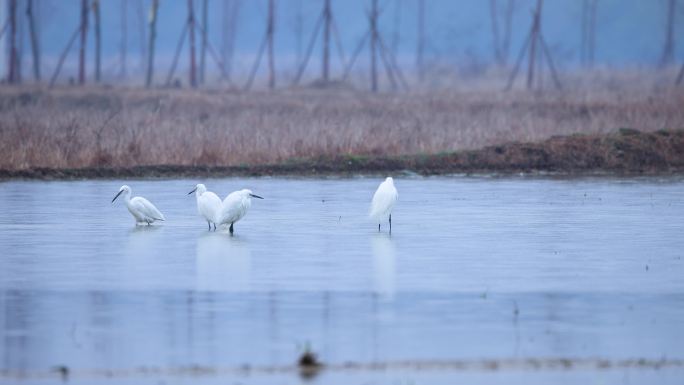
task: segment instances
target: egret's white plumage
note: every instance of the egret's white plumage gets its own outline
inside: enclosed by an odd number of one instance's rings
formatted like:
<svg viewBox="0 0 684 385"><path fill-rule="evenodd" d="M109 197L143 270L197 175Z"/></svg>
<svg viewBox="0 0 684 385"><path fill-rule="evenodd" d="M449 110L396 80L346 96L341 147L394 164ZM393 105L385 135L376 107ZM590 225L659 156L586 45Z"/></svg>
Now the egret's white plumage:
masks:
<svg viewBox="0 0 684 385"><path fill-rule="evenodd" d="M214 224L214 229L216 229L217 216L219 215L222 207L222 203L220 198L215 193L208 191L204 184L197 184L195 188L189 194L195 193L197 203L198 213L206 219L210 230L211 228L211 224Z"/></svg>
<svg viewBox="0 0 684 385"><path fill-rule="evenodd" d="M264 198L253 194L251 190L247 189L240 190L231 193L222 201L222 208L217 221L218 225L230 225L229 229L231 234L233 233L233 224L244 217L251 206L251 197L262 199Z"/></svg>
<svg viewBox="0 0 684 385"><path fill-rule="evenodd" d="M126 185L122 185L116 196L112 200L112 204L122 193L124 196L124 200L128 210L135 219L137 224L147 223L148 225L156 221L165 221L163 214L149 201L142 197L135 197L131 198L132 191L130 187Z"/></svg>
<svg viewBox="0 0 684 385"><path fill-rule="evenodd" d="M389 220L390 233L391 231L391 214L395 204L398 199L398 193L393 183L393 177L387 177L379 186L373 197L369 214L370 218L378 223L378 229L380 232L380 223L386 220Z"/></svg>

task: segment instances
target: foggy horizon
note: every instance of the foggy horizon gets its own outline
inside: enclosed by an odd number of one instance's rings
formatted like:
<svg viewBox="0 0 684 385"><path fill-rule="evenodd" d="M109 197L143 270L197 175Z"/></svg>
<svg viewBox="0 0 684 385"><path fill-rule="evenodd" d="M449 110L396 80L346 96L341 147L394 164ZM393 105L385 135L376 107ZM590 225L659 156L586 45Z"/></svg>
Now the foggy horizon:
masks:
<svg viewBox="0 0 684 385"><path fill-rule="evenodd" d="M465 0L461 1L427 0L425 4L425 39L424 60L426 67L434 65L475 76L496 64L489 1ZM596 37L594 67L623 69L660 67L663 52L668 3L664 0L640 1L599 0L596 12ZM323 1L276 0L274 42L275 68L281 80L296 73L322 9ZM542 15L542 31L559 71L574 71L582 68L580 47L582 1L557 0L545 2ZM79 24L81 1L36 0L37 33L42 57L41 70L44 81L52 76L59 56ZM415 69L417 37L417 0L380 0L379 32L385 42L396 55L399 66L410 74ZM245 78L253 64L266 29L267 0L247 1L241 0L235 28L235 46L232 60L233 78ZM155 62L155 84L164 83L187 15L187 2L161 0L158 11ZM121 77L121 66L123 1L103 0L101 4L102 52L102 76L105 81ZM147 45L147 18L151 1L127 0L126 74L131 80L144 77L145 65L141 44ZM332 0L332 9L347 62L369 27L365 13L370 7L370 0L343 1ZM512 66L530 29L535 0L516 0L512 18L510 43L506 57L508 67ZM225 6L237 1L208 0L208 41L220 57L225 54L224 45L228 45L223 36ZM17 40L23 81L33 81L30 41L25 14L27 0L18 0ZM674 20L674 67L684 63L684 49L676 37L684 35L684 7L681 3L676 6ZM77 75L79 42L77 38L67 57L58 82ZM87 80L92 81L94 69L94 44L92 11L89 18L86 59ZM322 41L319 35L304 76L315 78L320 74ZM331 79L338 79L344 66L339 58L334 38L331 42ZM188 65L188 46L185 42L174 77L185 81ZM208 79L219 76L217 64L212 55L207 51L206 70ZM367 43L354 66L355 73L368 68L368 48ZM3 36L4 48L0 68L4 78L7 71L8 38ZM195 1L195 19L202 23L202 1ZM498 0L498 16L501 24L506 1ZM197 64L200 59L201 35L196 33ZM2 20L6 20L8 9L6 0L0 8ZM259 70L258 78L266 72L265 55Z"/></svg>

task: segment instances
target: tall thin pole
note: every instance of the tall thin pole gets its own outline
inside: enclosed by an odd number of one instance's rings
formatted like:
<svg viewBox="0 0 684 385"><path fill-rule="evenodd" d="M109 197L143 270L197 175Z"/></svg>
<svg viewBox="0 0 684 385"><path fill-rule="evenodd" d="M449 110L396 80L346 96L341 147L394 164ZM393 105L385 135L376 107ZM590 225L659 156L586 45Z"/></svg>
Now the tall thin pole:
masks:
<svg viewBox="0 0 684 385"><path fill-rule="evenodd" d="M120 51L121 71L120 75L123 79L126 77L127 67L127 18L127 0L121 0L121 34Z"/></svg>
<svg viewBox="0 0 684 385"><path fill-rule="evenodd" d="M530 48L528 60L528 65L527 88L531 90L534 79L535 62L537 58L536 53L536 48L539 38L539 33L540 19L543 2L543 0L537 0L537 4L534 16L530 40Z"/></svg>
<svg viewBox="0 0 684 385"><path fill-rule="evenodd" d="M378 87L377 80L376 55L377 33L377 19L378 13L377 4L377 0L372 0L372 5L370 19L370 50L371 72L371 92L377 92Z"/></svg>
<svg viewBox="0 0 684 385"><path fill-rule="evenodd" d="M194 88L197 86L196 73L195 50L195 30L194 9L193 0L188 0L188 25L190 52L190 59L189 80L190 86Z"/></svg>
<svg viewBox="0 0 684 385"><path fill-rule="evenodd" d="M15 83L18 81L17 70L17 58L16 35L17 26L16 25L17 0L9 0L9 17L10 31L9 35L10 39L10 47L8 67L8 83Z"/></svg>
<svg viewBox="0 0 684 385"><path fill-rule="evenodd" d="M417 46L416 61L418 73L418 79L422 82L424 78L424 64L423 59L424 52L425 30L424 28L425 24L425 0L418 0L418 19L417 23L418 27L417 36Z"/></svg>
<svg viewBox="0 0 684 385"><path fill-rule="evenodd" d="M136 0L137 6L138 19L139 35L140 43L139 41L140 49L140 67L142 72L144 72L146 64L147 53L147 49L146 45L147 41L146 36L146 28L144 4L144 0Z"/></svg>
<svg viewBox="0 0 684 385"><path fill-rule="evenodd" d="M95 39L95 81L100 83L101 77L101 40L100 17L100 0L93 0L94 25Z"/></svg>
<svg viewBox="0 0 684 385"><path fill-rule="evenodd" d="M397 55L399 45L400 37L402 5L402 0L395 0L394 3L393 28L391 45L391 49L394 55Z"/></svg>
<svg viewBox="0 0 684 385"><path fill-rule="evenodd" d="M86 67L85 59L86 53L86 45L88 22L88 0L81 0L81 20L80 39L79 62L79 84L84 85L86 77L85 73Z"/></svg>
<svg viewBox="0 0 684 385"><path fill-rule="evenodd" d="M503 65L507 64L508 59L510 50L510 46L512 29L512 20L515 7L515 0L508 0L506 9L505 13L504 26L504 33L502 47Z"/></svg>
<svg viewBox="0 0 684 385"><path fill-rule="evenodd" d="M200 84L204 84L205 80L205 62L207 46L207 31L209 27L208 24L208 0L203 0L202 5L202 25L201 38L200 61L200 65L199 80Z"/></svg>
<svg viewBox="0 0 684 385"><path fill-rule="evenodd" d="M150 11L149 28L148 59L146 79L146 87L148 88L152 85L154 72L155 41L156 37L156 29L157 13L159 5L159 0L152 0Z"/></svg>
<svg viewBox="0 0 684 385"><path fill-rule="evenodd" d="M490 16L492 31L493 41L494 55L498 65L500 66L503 65L503 59L501 50L499 29L498 26L498 11L497 0L490 0Z"/></svg>
<svg viewBox="0 0 684 385"><path fill-rule="evenodd" d="M676 0L669 0L667 10L667 20L665 26L665 38L662 57L661 62L661 66L665 66L669 65L673 62L674 58L674 28L675 22Z"/></svg>
<svg viewBox="0 0 684 385"><path fill-rule="evenodd" d="M231 0L222 0L221 25L221 58L223 65L223 71L226 71L227 67L227 46L228 38L229 24L231 4Z"/></svg>
<svg viewBox="0 0 684 385"><path fill-rule="evenodd" d="M596 20L597 8L598 0L591 0L589 18L588 41L588 63L591 68L594 63L595 48L596 36Z"/></svg>
<svg viewBox="0 0 684 385"><path fill-rule="evenodd" d="M17 49L16 70L17 80L20 84L22 81L22 72L23 68L22 64L23 62L24 44L25 30L24 26L25 22L25 18L23 13L19 11L17 15L17 33L18 31Z"/></svg>
<svg viewBox="0 0 684 385"><path fill-rule="evenodd" d="M325 0L323 14L324 22L323 43L322 72L322 76L323 80L327 82L329 79L329 71L330 41L331 17L330 0Z"/></svg>
<svg viewBox="0 0 684 385"><path fill-rule="evenodd" d="M36 81L40 81L41 77L40 64L40 55L38 39L36 28L35 16L33 10L33 0L28 0L27 5L27 13L29 24L30 37L31 41L32 54L33 58L32 62L33 66L34 77Z"/></svg>
<svg viewBox="0 0 684 385"><path fill-rule="evenodd" d="M274 0L269 0L268 7L268 30L267 34L268 38L268 55L269 77L269 88L271 89L275 88L275 84L276 80L275 75L274 50L274 39L275 17L275 5Z"/></svg>
<svg viewBox="0 0 684 385"><path fill-rule="evenodd" d="M298 0L297 3L294 25L294 30L296 42L296 47L297 57L296 59L298 64L302 62L303 50L303 0Z"/></svg>

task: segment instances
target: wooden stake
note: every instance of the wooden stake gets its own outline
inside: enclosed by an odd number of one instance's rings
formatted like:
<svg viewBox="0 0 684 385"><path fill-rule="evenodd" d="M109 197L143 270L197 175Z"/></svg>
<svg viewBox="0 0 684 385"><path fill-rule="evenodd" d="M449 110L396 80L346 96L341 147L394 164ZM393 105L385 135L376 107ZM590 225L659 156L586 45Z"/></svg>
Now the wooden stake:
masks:
<svg viewBox="0 0 684 385"><path fill-rule="evenodd" d="M676 80L676 85L680 85L684 79L684 64L683 64L680 70Z"/></svg>
<svg viewBox="0 0 684 385"><path fill-rule="evenodd" d="M275 18L275 4L274 0L269 0L268 7L267 37L268 43L268 60L269 76L269 80L268 84L270 89L274 89L276 81L274 57L274 40Z"/></svg>
<svg viewBox="0 0 684 385"><path fill-rule="evenodd" d="M320 29L322 25L324 18L322 14L318 19L314 27L314 29L302 62L301 62L297 73L293 82L293 85L297 85L301 79L302 76L305 70L312 52L317 37Z"/></svg>
<svg viewBox="0 0 684 385"><path fill-rule="evenodd" d="M511 89L517 75L519 71L531 40L532 36L531 30L530 30L516 60L514 67L509 78L506 86L504 91L507 91Z"/></svg>
<svg viewBox="0 0 684 385"><path fill-rule="evenodd" d="M331 17L330 0L324 0L323 18L324 22L323 42L322 61L322 78L324 82L328 82L329 78L329 64L330 48L329 50L330 43L331 21Z"/></svg>
<svg viewBox="0 0 684 385"><path fill-rule="evenodd" d="M543 0L537 0L537 4L536 9L534 13L533 22L531 31L530 48L528 60L527 89L531 89L533 84L534 78L534 71L536 56L536 46L538 41L540 18L543 2Z"/></svg>
<svg viewBox="0 0 684 385"><path fill-rule="evenodd" d="M203 85L205 81L205 61L207 46L207 39L208 17L208 0L203 0L202 5L202 24L204 27L201 33L201 41L200 60L199 83Z"/></svg>
<svg viewBox="0 0 684 385"><path fill-rule="evenodd" d="M226 80L231 84L231 82L226 73L224 69L224 65L221 59L211 43L211 42L208 38L206 42L206 47L209 53L214 60L221 74L221 79ZM200 33L207 33L205 28L199 23L194 23L198 29Z"/></svg>
<svg viewBox="0 0 684 385"><path fill-rule="evenodd" d="M676 10L676 0L668 0L667 15L665 27L665 39L663 48L663 52L661 60L661 67L664 67L673 63L674 57L674 48L675 44L674 39L675 14Z"/></svg>
<svg viewBox="0 0 684 385"><path fill-rule="evenodd" d="M127 20L127 0L121 0L121 26L120 24L121 31L120 54L120 62L121 70L120 74L121 78L125 78L127 71L127 29L128 25Z"/></svg>
<svg viewBox="0 0 684 385"><path fill-rule="evenodd" d="M424 80L424 65L423 61L424 49L425 31L424 27L425 11L425 0L418 0L418 23L417 21L418 31L416 61L416 65L418 73L418 77L421 82Z"/></svg>
<svg viewBox="0 0 684 385"><path fill-rule="evenodd" d="M371 92L377 92L378 88L377 78L376 57L376 49L377 27L377 19L378 13L377 4L377 0L371 0L372 3L370 19L370 58L371 66L370 70L371 82Z"/></svg>
<svg viewBox="0 0 684 385"><path fill-rule="evenodd" d="M347 79L350 72L358 57L362 50L365 45L366 40L370 37L370 29L364 35L357 46L352 55L343 75L343 80Z"/></svg>
<svg viewBox="0 0 684 385"><path fill-rule="evenodd" d="M93 4L92 4L94 16L95 48L95 82L99 83L101 79L101 40L100 17L100 0L93 0Z"/></svg>
<svg viewBox="0 0 684 385"><path fill-rule="evenodd" d="M79 70L78 81L80 85L85 84L86 76L85 72L86 70L85 55L86 57L86 45L88 22L88 0L81 0L81 23L80 40L79 63Z"/></svg>
<svg viewBox="0 0 684 385"><path fill-rule="evenodd" d="M80 24L75 30L70 39L67 45L61 54L56 67L55 71L52 76L50 81L49 88L53 87L60 72L64 61L68 53L78 37L82 28Z"/></svg>
<svg viewBox="0 0 684 385"><path fill-rule="evenodd" d="M190 54L189 82L191 87L195 88L197 86L196 73L195 50L195 28L194 9L193 0L188 0L188 28L189 36Z"/></svg>
<svg viewBox="0 0 684 385"><path fill-rule="evenodd" d="M508 0L505 16L504 23L504 35L502 41L502 48L503 64L506 65L508 61L512 31L512 20L515 7L515 0Z"/></svg>
<svg viewBox="0 0 684 385"><path fill-rule="evenodd" d="M500 39L498 25L498 13L497 0L490 0L489 4L490 6L490 18L492 30L493 42L494 54L496 61L499 66L503 66L503 58L500 45Z"/></svg>
<svg viewBox="0 0 684 385"><path fill-rule="evenodd" d="M33 67L34 77L36 81L41 81L40 60L40 55L38 39L36 29L35 16L33 10L33 0L27 0L27 12L32 52L32 61Z"/></svg>
<svg viewBox="0 0 684 385"><path fill-rule="evenodd" d="M147 89L152 85L154 72L155 41L156 37L156 27L157 15L159 4L159 0L152 0L150 11L149 26L148 61L147 65L146 84Z"/></svg>
<svg viewBox="0 0 684 385"><path fill-rule="evenodd" d="M16 21L17 5L17 0L9 0L9 19L10 31L9 36L10 40L9 44L10 48L9 49L8 74L7 79L10 84L18 82L17 70L17 58L16 35L17 25Z"/></svg>
<svg viewBox="0 0 684 385"><path fill-rule="evenodd" d="M167 76L166 83L164 83L168 86L170 85L179 59L188 29L189 23L185 23L182 30L180 37L178 41L175 53L173 58L171 67Z"/></svg>

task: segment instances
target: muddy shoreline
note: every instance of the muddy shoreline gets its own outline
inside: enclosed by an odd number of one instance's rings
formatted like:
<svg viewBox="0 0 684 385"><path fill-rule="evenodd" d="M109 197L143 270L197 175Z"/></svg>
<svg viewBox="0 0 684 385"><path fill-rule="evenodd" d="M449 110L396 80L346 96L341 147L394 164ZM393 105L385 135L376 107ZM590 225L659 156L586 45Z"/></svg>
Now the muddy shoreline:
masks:
<svg viewBox="0 0 684 385"><path fill-rule="evenodd" d="M469 174L491 174L506 175L522 173L577 176L594 175L634 176L643 175L684 175L684 130L664 130L646 133L631 129L620 129L614 133L606 135L577 135L553 137L542 142L530 143L517 142L475 150L445 153L396 156L343 155L308 159L294 159L276 164L260 164L235 166L169 165L149 165L126 168L106 167L72 168L35 168L16 170L0 170L0 179L72 180L77 179L175 178L239 177L252 176L299 176L312 177L319 176L414 173L422 175Z"/></svg>

